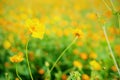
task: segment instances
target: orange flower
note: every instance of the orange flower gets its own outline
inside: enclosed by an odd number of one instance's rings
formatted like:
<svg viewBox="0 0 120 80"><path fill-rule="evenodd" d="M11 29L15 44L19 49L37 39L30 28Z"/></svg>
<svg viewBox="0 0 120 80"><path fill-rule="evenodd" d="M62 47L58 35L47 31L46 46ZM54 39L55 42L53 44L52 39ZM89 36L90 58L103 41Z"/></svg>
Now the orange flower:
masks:
<svg viewBox="0 0 120 80"><path fill-rule="evenodd" d="M4 65L7 69L8 68L11 66L10 63L6 62L5 61Z"/></svg>
<svg viewBox="0 0 120 80"><path fill-rule="evenodd" d="M85 53L80 53L80 57L84 60L86 60L88 57L89 56Z"/></svg>
<svg viewBox="0 0 120 80"><path fill-rule="evenodd" d="M67 75L65 74L62 75L62 80L67 80Z"/></svg>
<svg viewBox="0 0 120 80"><path fill-rule="evenodd" d="M120 45L119 44L115 46L115 50L117 55L120 57Z"/></svg>
<svg viewBox="0 0 120 80"><path fill-rule="evenodd" d="M83 42L82 41L78 41L77 44L78 46L82 46L83 44Z"/></svg>
<svg viewBox="0 0 120 80"><path fill-rule="evenodd" d="M106 11L105 14L106 17L109 18L112 16L112 12L110 11Z"/></svg>
<svg viewBox="0 0 120 80"><path fill-rule="evenodd" d="M38 72L38 73L42 75L46 72L42 69L39 69Z"/></svg>
<svg viewBox="0 0 120 80"><path fill-rule="evenodd" d="M82 80L90 80L90 78L87 74L83 74L82 76Z"/></svg>
<svg viewBox="0 0 120 80"><path fill-rule="evenodd" d="M10 61L14 63L22 62L23 60L23 53L18 53L20 54L15 55L11 57L10 56Z"/></svg>
<svg viewBox="0 0 120 80"><path fill-rule="evenodd" d="M116 66L113 66L111 67L112 71L117 72L117 70Z"/></svg>

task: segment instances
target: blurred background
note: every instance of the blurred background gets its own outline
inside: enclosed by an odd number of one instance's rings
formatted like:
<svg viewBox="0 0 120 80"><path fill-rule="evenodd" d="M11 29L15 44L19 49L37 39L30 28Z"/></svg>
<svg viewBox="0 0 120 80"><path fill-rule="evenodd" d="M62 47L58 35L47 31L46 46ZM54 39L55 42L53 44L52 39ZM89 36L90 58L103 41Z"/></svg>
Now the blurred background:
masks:
<svg viewBox="0 0 120 80"><path fill-rule="evenodd" d="M43 40L32 38L31 37L28 47L29 59L32 72L33 76L35 80L44 80L46 73L51 67L54 63L62 51L71 43L75 36L73 34L73 29L77 28L81 29L84 34L82 38L78 39L76 42L66 53L60 60L52 72L51 75L52 80L65 80L69 77L71 72L75 71L79 71L81 80L89 80L93 77L92 75L94 74L94 80L119 80L119 76L116 68L111 57L107 44L103 31L102 27L105 25L109 40L116 59L119 67L120 65L120 40L119 42L120 36L120 25L118 20L120 20L120 17L117 17L115 13L111 12L105 5L104 1L100 0L44 0L0 0L0 80L6 80L6 74L10 80L19 80L16 75L15 68L15 64L11 62L10 63L9 57L10 57L16 54L20 53L24 54L24 61L18 64L18 72L22 79L25 80L30 80L30 78L25 58L25 48L27 40L26 29L25 21L28 19L35 19L39 20L41 24L43 24L46 28L45 34ZM115 6L116 11L120 11L120 0L113 0L114 8ZM110 0L105 0L108 3L111 7ZM91 62L94 62L94 65L90 65Z"/></svg>

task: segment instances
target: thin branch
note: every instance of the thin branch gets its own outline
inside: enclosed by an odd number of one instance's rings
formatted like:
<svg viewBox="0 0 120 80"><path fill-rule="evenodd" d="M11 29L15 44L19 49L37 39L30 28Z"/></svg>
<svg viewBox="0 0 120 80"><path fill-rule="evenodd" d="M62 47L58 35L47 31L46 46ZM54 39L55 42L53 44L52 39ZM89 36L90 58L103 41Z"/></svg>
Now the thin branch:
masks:
<svg viewBox="0 0 120 80"><path fill-rule="evenodd" d="M120 71L118 67L118 65L116 61L115 57L111 48L110 41L109 43L108 37L106 33L106 30L104 25L103 28L104 33L108 46L108 47L110 51L110 53L112 57L114 63L117 69L119 75L120 77Z"/></svg>
<svg viewBox="0 0 120 80"><path fill-rule="evenodd" d="M116 10L113 3L113 0L110 0L110 1L112 8L113 11L116 12Z"/></svg>
<svg viewBox="0 0 120 80"><path fill-rule="evenodd" d="M55 62L50 70L50 73L52 71L58 62L65 53L75 42L78 38L79 37L75 37L75 38L65 49L60 55Z"/></svg>
<svg viewBox="0 0 120 80"><path fill-rule="evenodd" d="M106 7L111 11L112 11L111 7L107 4L105 0L102 0Z"/></svg>
<svg viewBox="0 0 120 80"><path fill-rule="evenodd" d="M28 47L29 41L28 39L26 46L26 60L28 68L30 74L31 80L34 80L32 74L29 61L28 58Z"/></svg>

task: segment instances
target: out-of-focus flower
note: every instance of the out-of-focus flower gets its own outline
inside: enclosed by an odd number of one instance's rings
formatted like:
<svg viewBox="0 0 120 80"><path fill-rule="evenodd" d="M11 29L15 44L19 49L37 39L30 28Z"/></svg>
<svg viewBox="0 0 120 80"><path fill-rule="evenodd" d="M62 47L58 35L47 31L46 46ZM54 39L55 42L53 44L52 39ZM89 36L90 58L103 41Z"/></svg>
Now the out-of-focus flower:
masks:
<svg viewBox="0 0 120 80"><path fill-rule="evenodd" d="M118 56L120 57L120 45L119 44L115 46L115 50Z"/></svg>
<svg viewBox="0 0 120 80"><path fill-rule="evenodd" d="M74 67L80 68L81 70L82 66L82 63L81 63L78 61L74 61L73 63Z"/></svg>
<svg viewBox="0 0 120 80"><path fill-rule="evenodd" d="M94 59L98 58L97 57L97 54L93 52L89 54L89 58Z"/></svg>
<svg viewBox="0 0 120 80"><path fill-rule="evenodd" d="M50 66L49 62L46 61L45 64L45 66L49 67Z"/></svg>
<svg viewBox="0 0 120 80"><path fill-rule="evenodd" d="M13 34L9 34L8 36L8 40L13 43L14 41L14 35Z"/></svg>
<svg viewBox="0 0 120 80"><path fill-rule="evenodd" d="M16 53L14 52L18 52L18 49L13 47L11 48L11 52Z"/></svg>
<svg viewBox="0 0 120 80"><path fill-rule="evenodd" d="M38 72L41 76L42 75L46 72L42 69L39 69Z"/></svg>
<svg viewBox="0 0 120 80"><path fill-rule="evenodd" d="M65 28L63 32L65 36L69 36L72 31L72 29L68 28L66 30Z"/></svg>
<svg viewBox="0 0 120 80"><path fill-rule="evenodd" d="M11 66L10 63L6 62L5 61L4 65L7 69L8 68Z"/></svg>
<svg viewBox="0 0 120 80"><path fill-rule="evenodd" d="M50 35L51 31L52 30L46 29L46 34L49 35Z"/></svg>
<svg viewBox="0 0 120 80"><path fill-rule="evenodd" d="M82 80L90 80L90 78L87 74L83 74L82 76Z"/></svg>
<svg viewBox="0 0 120 80"><path fill-rule="evenodd" d="M56 34L59 38L60 37L63 35L63 31L60 29L55 30L57 31Z"/></svg>
<svg viewBox="0 0 120 80"><path fill-rule="evenodd" d="M78 26L78 23L76 21L72 21L71 24L73 26Z"/></svg>
<svg viewBox="0 0 120 80"><path fill-rule="evenodd" d="M79 29L78 28L73 31L75 36L79 37L80 38L84 37L83 36L83 32Z"/></svg>
<svg viewBox="0 0 120 80"><path fill-rule="evenodd" d="M112 71L117 72L117 70L116 66L112 66L111 69Z"/></svg>
<svg viewBox="0 0 120 80"><path fill-rule="evenodd" d="M23 53L22 52L18 53L18 54L11 57L10 56L10 61L14 63L22 62L24 60L23 55Z"/></svg>
<svg viewBox="0 0 120 80"><path fill-rule="evenodd" d="M65 74L62 75L62 80L67 80L67 75Z"/></svg>
<svg viewBox="0 0 120 80"><path fill-rule="evenodd" d="M106 11L105 14L106 17L109 18L112 16L112 12L110 11Z"/></svg>
<svg viewBox="0 0 120 80"><path fill-rule="evenodd" d="M80 58L83 58L81 59L86 60L88 57L89 56L85 53L80 53Z"/></svg>
<svg viewBox="0 0 120 80"><path fill-rule="evenodd" d="M19 80L19 78L15 78L15 80Z"/></svg>
<svg viewBox="0 0 120 80"><path fill-rule="evenodd" d="M97 18L96 14L94 13L89 13L88 15L87 13L87 18L91 19L92 20L96 20Z"/></svg>
<svg viewBox="0 0 120 80"><path fill-rule="evenodd" d="M9 49L11 47L11 43L7 40L6 39L3 43L3 47L6 49Z"/></svg>
<svg viewBox="0 0 120 80"><path fill-rule="evenodd" d="M45 26L41 23L40 23L38 19L28 19L26 22L26 26L32 35L32 37L37 38L38 38L42 39L44 35L45 31Z"/></svg>
<svg viewBox="0 0 120 80"><path fill-rule="evenodd" d="M91 63L90 64L93 70L100 70L101 68L100 64L96 61L94 60L89 62Z"/></svg>
<svg viewBox="0 0 120 80"><path fill-rule="evenodd" d="M83 42L82 41L78 41L77 44L78 46L82 46L83 44Z"/></svg>
<svg viewBox="0 0 120 80"><path fill-rule="evenodd" d="M78 53L79 55L79 50L78 49L74 49L73 52L73 53L77 55Z"/></svg>
<svg viewBox="0 0 120 80"><path fill-rule="evenodd" d="M96 34L92 34L91 38L95 41L98 41L99 40L99 36Z"/></svg>

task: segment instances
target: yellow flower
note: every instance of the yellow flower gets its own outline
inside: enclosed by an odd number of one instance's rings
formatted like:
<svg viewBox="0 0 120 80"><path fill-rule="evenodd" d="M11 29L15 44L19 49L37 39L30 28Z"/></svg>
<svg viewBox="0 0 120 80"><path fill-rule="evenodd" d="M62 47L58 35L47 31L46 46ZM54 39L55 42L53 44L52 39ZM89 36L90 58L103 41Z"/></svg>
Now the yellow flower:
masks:
<svg viewBox="0 0 120 80"><path fill-rule="evenodd" d="M90 62L90 66L91 65L93 70L100 70L101 68L100 64L96 61L94 60Z"/></svg>
<svg viewBox="0 0 120 80"><path fill-rule="evenodd" d="M15 80L19 80L19 78L15 78Z"/></svg>
<svg viewBox="0 0 120 80"><path fill-rule="evenodd" d="M89 54L89 58L94 59L98 58L97 57L97 54L93 52Z"/></svg>
<svg viewBox="0 0 120 80"><path fill-rule="evenodd" d="M23 53L18 53L18 54L11 57L10 56L10 61L14 63L17 63L23 61Z"/></svg>
<svg viewBox="0 0 120 80"><path fill-rule="evenodd" d="M44 35L45 31L45 26L44 25L40 23L38 19L31 19L30 21L30 19L26 21L26 26L32 35L33 36L31 37L38 38L42 39Z"/></svg>
<svg viewBox="0 0 120 80"><path fill-rule="evenodd" d="M80 38L83 37L83 33L80 29L76 29L72 32L74 32L74 35Z"/></svg>
<svg viewBox="0 0 120 80"><path fill-rule="evenodd" d="M7 40L3 42L3 46L5 49L9 49L11 47L11 43Z"/></svg>
<svg viewBox="0 0 120 80"><path fill-rule="evenodd" d="M78 61L74 61L73 63L74 67L80 68L81 69L82 68L82 64Z"/></svg>
<svg viewBox="0 0 120 80"><path fill-rule="evenodd" d="M88 18L92 20L96 20L97 18L96 14L94 13L90 13L87 15L87 19Z"/></svg>

